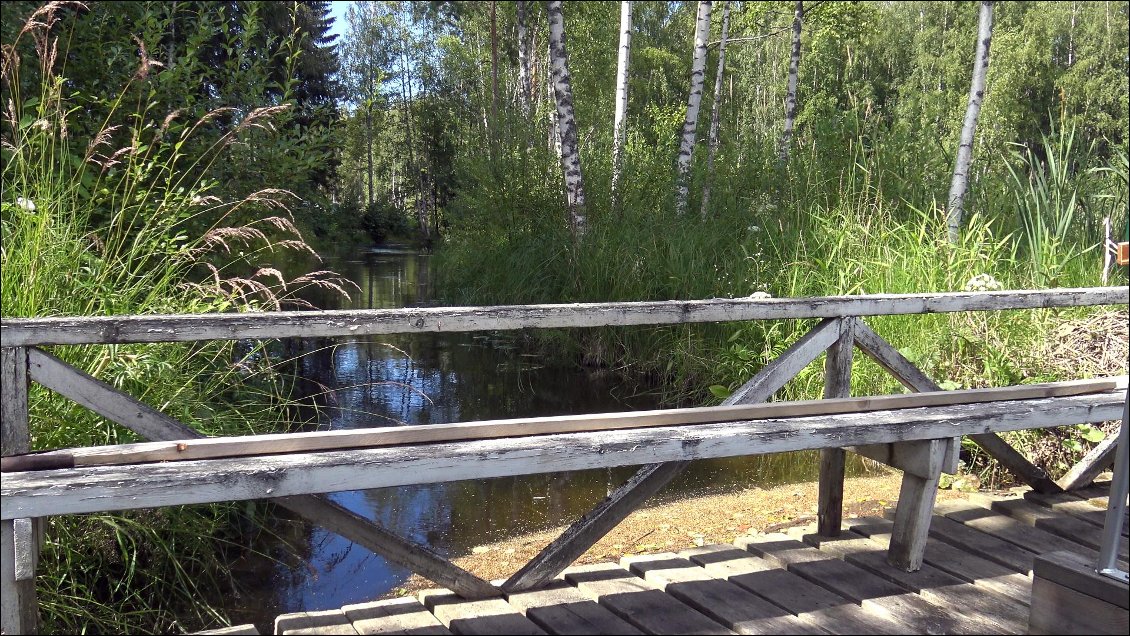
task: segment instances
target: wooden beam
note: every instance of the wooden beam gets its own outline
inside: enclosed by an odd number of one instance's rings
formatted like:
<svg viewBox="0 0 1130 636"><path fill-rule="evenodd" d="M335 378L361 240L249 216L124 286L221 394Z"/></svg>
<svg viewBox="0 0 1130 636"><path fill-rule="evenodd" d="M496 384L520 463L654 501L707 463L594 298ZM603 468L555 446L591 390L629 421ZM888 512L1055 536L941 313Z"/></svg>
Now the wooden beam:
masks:
<svg viewBox="0 0 1130 636"><path fill-rule="evenodd" d="M818 534L830 537L839 536L841 532L843 493L843 485L845 473L845 451L841 448L822 448L821 453L818 484ZM825 376L824 399L849 398L851 390L851 377L854 347L854 332L857 318L845 318L840 321L838 339L828 348L825 364Z"/></svg>
<svg viewBox="0 0 1130 636"><path fill-rule="evenodd" d="M504 583L503 588L507 593L526 590L540 586L556 576L649 498L664 487L685 470L688 461L676 461L671 463L645 465L631 478L613 492L595 508L572 524L569 528ZM724 401L722 409L766 401L802 369L814 360L838 335L840 319L830 318L823 321L788 348Z"/></svg>
<svg viewBox="0 0 1130 636"><path fill-rule="evenodd" d="M922 565L942 467L946 453L947 440L935 439L902 444L912 446L923 462L915 472L904 471L887 558L888 563L907 572L917 572Z"/></svg>
<svg viewBox="0 0 1130 636"><path fill-rule="evenodd" d="M130 446L145 448L176 448L189 444L205 444L210 441L223 441L225 438L204 438L202 434L146 404L40 350L32 349L29 356L29 367L31 378L85 407L152 440L168 440ZM496 596L497 591L493 586L418 545L398 537L376 524L320 497L309 495L289 498L278 503L307 519L344 537L396 563L468 597Z"/></svg>
<svg viewBox="0 0 1130 636"><path fill-rule="evenodd" d="M26 517L0 520L0 631L6 634L38 634L38 610L35 586L35 575L39 546L31 519ZM27 349L20 347L2 347L0 351L0 456L27 453L31 447L28 423L28 362Z"/></svg>
<svg viewBox="0 0 1130 636"><path fill-rule="evenodd" d="M773 319L820 318L878 315L890 315L1127 304L1127 286L1071 289L864 295L831 297L705 300L470 307L422 308L147 316L71 317L23 319L5 319L0 325L0 333L6 346L148 342L180 342L205 340L270 339L296 337L353 337L394 333L449 332L516 329L675 324Z"/></svg>
<svg viewBox="0 0 1130 636"><path fill-rule="evenodd" d="M942 438L979 431L1009 431L1115 419L1122 415L1126 389L1089 395L865 413L774 419L606 432L594 432L301 454L14 473L7 473L0 484L0 519L278 497L294 495L620 466L773 453L861 444Z"/></svg>
<svg viewBox="0 0 1130 636"><path fill-rule="evenodd" d="M1055 484L1065 491L1069 491L1086 486L1093 482L1096 476L1112 464L1114 460L1120 428L1109 435L1090 451L1062 477Z"/></svg>

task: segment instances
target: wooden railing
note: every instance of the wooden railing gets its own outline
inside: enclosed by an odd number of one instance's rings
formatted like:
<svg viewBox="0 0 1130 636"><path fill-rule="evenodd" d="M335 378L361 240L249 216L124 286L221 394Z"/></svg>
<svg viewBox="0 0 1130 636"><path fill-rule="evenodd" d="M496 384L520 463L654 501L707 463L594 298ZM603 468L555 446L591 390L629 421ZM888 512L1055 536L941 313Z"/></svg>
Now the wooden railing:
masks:
<svg viewBox="0 0 1130 636"><path fill-rule="evenodd" d="M553 578L695 459L821 449L819 530L829 536L840 532L845 447L904 471L889 561L912 572L919 567L940 473L955 471L960 437L967 435L1037 491L1055 491L1061 487L998 437L997 432L1119 419L1125 399L1126 379L999 389L997 393L946 392L862 321L866 316L1128 304L1127 287L1102 288L777 299L718 299L694 301L165 316L5 319L0 323L4 475L0 493L3 632L26 633L36 630L34 578L38 553L36 521L50 515L248 499L268 498L388 559L467 597L497 596L499 589L422 547L320 496L327 492L612 466L643 465L638 472L501 586L503 592L529 589ZM204 440L195 430L65 363L41 348L49 345L362 336L398 333L693 323L806 318L824 319L730 396L723 407L352 431ZM27 391L33 380L155 443L29 454ZM912 391L931 393L917 398L848 398L854 349L859 348ZM767 401L796 374L826 352L825 404L781 403L766 407L737 408ZM1087 481L1111 459L1106 450L1084 460L1085 468L1071 472L1069 482Z"/></svg>

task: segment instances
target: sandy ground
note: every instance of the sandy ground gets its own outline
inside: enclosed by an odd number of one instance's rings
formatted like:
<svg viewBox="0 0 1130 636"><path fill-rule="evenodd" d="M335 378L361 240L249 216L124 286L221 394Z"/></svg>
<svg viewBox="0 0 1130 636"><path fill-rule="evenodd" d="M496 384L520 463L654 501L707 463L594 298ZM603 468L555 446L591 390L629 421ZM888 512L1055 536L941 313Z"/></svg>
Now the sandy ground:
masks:
<svg viewBox="0 0 1130 636"><path fill-rule="evenodd" d="M577 560L578 564L616 561L625 555L675 551L698 545L731 542L738 536L752 532L769 532L816 521L817 489L815 482L781 486L768 489L755 488L710 494L654 504L636 511ZM471 553L453 558L454 563L486 580L506 579L564 531L562 527L474 547ZM844 489L844 518L881 515L883 509L897 500L902 473L891 471L874 476L846 479ZM414 574L405 584L385 596L391 597L407 594L436 585ZM960 491L940 490L938 501L963 497Z"/></svg>

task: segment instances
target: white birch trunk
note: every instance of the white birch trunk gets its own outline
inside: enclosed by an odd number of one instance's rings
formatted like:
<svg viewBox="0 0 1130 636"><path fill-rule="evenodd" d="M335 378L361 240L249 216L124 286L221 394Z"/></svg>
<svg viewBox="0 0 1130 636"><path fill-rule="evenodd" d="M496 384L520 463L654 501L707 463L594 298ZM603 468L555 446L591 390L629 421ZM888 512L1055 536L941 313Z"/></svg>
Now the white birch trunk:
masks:
<svg viewBox="0 0 1130 636"><path fill-rule="evenodd" d="M632 27L632 1L624 0L621 4L621 17L619 50L617 70L616 97L614 123L614 133L612 159L612 173L611 188L613 205L617 205L621 174L624 142L626 134L625 125L625 118L628 96L628 85L631 35Z"/></svg>
<svg viewBox="0 0 1130 636"><path fill-rule="evenodd" d="M780 162L784 163L788 161L795 121L798 110L797 92L798 80L798 71L801 54L801 39L804 10L802 1L796 1L792 33L792 48L790 60L787 92L786 99L786 114L784 131L782 137L779 155Z"/></svg>
<svg viewBox="0 0 1130 636"><path fill-rule="evenodd" d="M727 42L730 10L730 2L726 1L723 5L723 13L719 46L719 55L713 96L711 122L709 133L707 167L704 181L701 210L701 216L705 220L708 214L711 183L712 182L714 161L718 145L718 139L720 123L720 105L722 93L725 59L725 50Z"/></svg>
<svg viewBox="0 0 1130 636"><path fill-rule="evenodd" d="M527 9L525 0L518 0L516 4L517 17L518 59L518 89L520 110L523 116L528 118L531 110L531 102L532 98L530 65L531 61L529 34L527 27Z"/></svg>
<svg viewBox="0 0 1130 636"><path fill-rule="evenodd" d="M982 1L980 6L978 38L969 98L961 133L949 194L947 198L947 235L950 243L956 243L959 239L962 220L964 199L968 188L970 166L972 159L972 150L978 118L983 100L991 45L993 1Z"/></svg>
<svg viewBox="0 0 1130 636"><path fill-rule="evenodd" d="M578 134L574 114L571 81L568 64L562 4L560 0L552 0L547 3L549 25L550 61L557 114L557 119L566 194L574 240L578 241L583 238L586 228L585 206L582 170L578 146Z"/></svg>
<svg viewBox="0 0 1130 636"><path fill-rule="evenodd" d="M677 160L676 185L676 213L681 215L686 213L689 193L689 176L696 137L698 116L701 104L704 82L706 58L706 48L709 35L711 2L707 0L700 0L698 7L696 22L694 53L691 70L691 83L679 154Z"/></svg>
<svg viewBox="0 0 1130 636"><path fill-rule="evenodd" d="M551 39L547 44L547 51L546 64L547 68L546 81L547 96L549 105L548 114L549 124L548 128L547 143L548 147L560 161L562 156L561 143L558 125L558 113L556 107L556 101L554 91L554 82L551 62L552 58L551 46L552 42Z"/></svg>

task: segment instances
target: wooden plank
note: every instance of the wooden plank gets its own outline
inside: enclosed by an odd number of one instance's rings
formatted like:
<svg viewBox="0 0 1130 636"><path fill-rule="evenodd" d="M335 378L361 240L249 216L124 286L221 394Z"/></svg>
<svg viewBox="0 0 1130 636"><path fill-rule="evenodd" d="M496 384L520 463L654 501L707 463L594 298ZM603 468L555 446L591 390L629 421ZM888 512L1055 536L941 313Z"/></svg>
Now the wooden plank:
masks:
<svg viewBox="0 0 1130 636"><path fill-rule="evenodd" d="M1130 631L1130 615L1126 611L1103 601L1041 578L1033 581L1033 602L1028 634L1069 635L1082 635L1101 634L1122 635Z"/></svg>
<svg viewBox="0 0 1130 636"><path fill-rule="evenodd" d="M885 612L899 620L910 624L915 632L937 634L974 634L999 632L958 612L952 612L929 602L899 586L796 540L780 534L771 534L760 537L744 537L734 542L738 547L746 549L840 595L862 604L875 611Z"/></svg>
<svg viewBox="0 0 1130 636"><path fill-rule="evenodd" d="M1027 574L1031 571L1035 553L1012 544L992 535L937 514L931 522L930 536L980 557L1000 564L1022 574Z"/></svg>
<svg viewBox="0 0 1130 636"><path fill-rule="evenodd" d="M669 552L652 555L628 557L621 560L621 566L721 624L740 634L779 634L783 633L824 634L823 630L799 619L790 612L732 583L712 576L689 560Z"/></svg>
<svg viewBox="0 0 1130 636"><path fill-rule="evenodd" d="M946 440L928 440L914 443L918 448L924 465L919 466L919 472L927 475L904 472L901 484L887 560L890 565L906 572L915 572L921 567L938 488L940 473L946 450Z"/></svg>
<svg viewBox="0 0 1130 636"><path fill-rule="evenodd" d="M203 635L258 635L260 631L252 624L239 625L196 632L194 634Z"/></svg>
<svg viewBox="0 0 1130 636"><path fill-rule="evenodd" d="M983 587L1027 605L1030 599L1031 582L1028 577L1009 568L956 547L932 537L927 539L923 562L968 582ZM892 523L879 518L863 517L851 522L851 530L867 537L881 548L886 549L889 544Z"/></svg>
<svg viewBox="0 0 1130 636"><path fill-rule="evenodd" d="M1091 557L1097 557L1097 551L1085 547L1075 542L1025 524L1010 517L975 505L956 503L948 503L938 507L938 512L953 520L995 536L1037 554L1065 550L1072 551Z"/></svg>
<svg viewBox="0 0 1130 636"><path fill-rule="evenodd" d="M285 635L339 635L358 636L356 632L342 611L338 609L333 610L302 612L287 614L276 617L273 633Z"/></svg>
<svg viewBox="0 0 1130 636"><path fill-rule="evenodd" d="M897 621L888 614L871 611L847 599L786 570L778 568L764 560L732 546L710 545L683 551L678 554L702 567L712 576L729 581L783 608L803 620L832 634L904 634L914 630L910 624Z"/></svg>
<svg viewBox="0 0 1130 636"><path fill-rule="evenodd" d="M731 634L735 633L687 605L612 563L570 568L565 571L565 579L585 594L638 628L649 634Z"/></svg>
<svg viewBox="0 0 1130 636"><path fill-rule="evenodd" d="M969 434L972 440L1012 474L1038 492L1050 493L1063 491L1060 487L1050 478L1044 470L1034 465L1023 455L1006 442L995 433Z"/></svg>
<svg viewBox="0 0 1130 636"><path fill-rule="evenodd" d="M1027 491L1023 495L1026 500L1033 502L1057 512L1062 512L1097 526L1101 528L1105 524L1106 509L1105 505L1100 506L1069 493L1046 494L1033 491ZM1123 536L1127 536L1130 531L1124 524L1122 532Z"/></svg>
<svg viewBox="0 0 1130 636"><path fill-rule="evenodd" d="M753 320L911 314L1127 304L1127 286L1119 287L981 292L952 292L917 294L882 294L831 297L703 300L468 307L453 307L289 312L6 319L0 326L0 335L7 346L144 342L179 342L204 340L269 339L297 337L356 337L381 334L610 326L678 324Z"/></svg>
<svg viewBox="0 0 1130 636"><path fill-rule="evenodd" d="M1074 466L1062 477L1055 483L1066 492L1088 485L1102 472L1112 465L1117 448L1118 428L1091 450Z"/></svg>
<svg viewBox="0 0 1130 636"><path fill-rule="evenodd" d="M412 446L242 458L83 468L6 474L0 487L0 518L61 514L276 497L303 494L639 464L771 453L893 440L906 441L944 437L972 430L1010 430L1110 419L1123 410L1124 390L1081 396L879 412L642 429L610 433L598 432Z"/></svg>
<svg viewBox="0 0 1130 636"><path fill-rule="evenodd" d="M510 606L500 598L473 600L466 600L446 590L424 590L419 593L419 599L440 621L454 633L470 635L487 634L533 635L546 633L534 623Z"/></svg>
<svg viewBox="0 0 1130 636"><path fill-rule="evenodd" d="M979 493L973 493L970 498L972 502L1037 528L1096 550L1101 548L1101 528L1065 514L1057 514L1048 509L1020 498L1005 498ZM1125 537L1121 537L1117 548L1120 558L1127 559L1130 552L1130 547Z"/></svg>
<svg viewBox="0 0 1130 636"><path fill-rule="evenodd" d="M34 575L38 557L39 544L35 537L30 519L16 519L0 520L0 631L7 634L38 634L39 624ZM0 457L29 452L27 353L25 348L0 347Z"/></svg>
<svg viewBox="0 0 1130 636"><path fill-rule="evenodd" d="M685 470L687 461L678 462L646 465L605 499L599 505L572 524L557 538L507 580L502 587L506 592L536 588L561 572L645 501L664 487ZM818 356L839 333L838 319L827 319L799 339L725 400L720 410L749 412L749 404L766 401L800 371ZM822 408L814 406L820 401L810 401L813 408Z"/></svg>
<svg viewBox="0 0 1130 636"><path fill-rule="evenodd" d="M843 484L845 473L845 451L841 448L821 448L818 481L818 515L819 531L835 537L840 531L843 502ZM828 348L825 363L825 384L823 397L827 399L851 397L851 376L854 346L854 330L857 320L853 318L845 318L840 321L838 339Z"/></svg>
<svg viewBox="0 0 1130 636"><path fill-rule="evenodd" d="M1036 558L1032 577L1049 580L1063 586L1104 601L1125 611L1130 610L1130 597L1127 584L1096 573L1095 564L1070 552L1056 552L1043 555Z"/></svg>
<svg viewBox="0 0 1130 636"><path fill-rule="evenodd" d="M730 404L712 407L510 419L459 423L206 438L175 421L166 422L163 415L138 401L132 406L153 421L155 427L145 434L166 440L54 451L7 459L3 471L12 471L168 461L179 461L300 452L310 452L399 445L513 437L728 422L752 419L842 414L1081 395L1126 387L1127 377L1123 377L962 391L779 402L768 404ZM765 374L777 377L771 382L759 382L759 391L743 394L750 399L771 395L792 376L775 373L781 368L767 365ZM914 444L884 445L895 450L905 464L922 463L928 452ZM178 429L186 439L170 438L162 432ZM27 460L28 465L14 466L14 459ZM922 473L928 466L917 465L914 469ZM777 359L796 362L790 355ZM119 412L119 419L131 419Z"/></svg>
<svg viewBox="0 0 1130 636"><path fill-rule="evenodd" d="M821 552L833 554L847 562L902 587L937 605L958 611L972 620L1000 633L1023 633L1027 627L1028 609L1025 605L962 580L928 564L924 564L916 571L910 572L887 563L884 552L872 542L860 536L848 533L836 538L830 538L815 534L805 535L804 541L819 548Z"/></svg>
<svg viewBox="0 0 1130 636"><path fill-rule="evenodd" d="M415 635L420 636L431 635L448 636L452 633L438 621L417 599L410 597L404 597L367 603L345 605L341 609L359 635L380 634L391 636L396 635Z"/></svg>
<svg viewBox="0 0 1130 636"><path fill-rule="evenodd" d="M550 634L581 634L634 635L644 633L562 580L556 580L536 590L511 593L506 597L509 604Z"/></svg>

